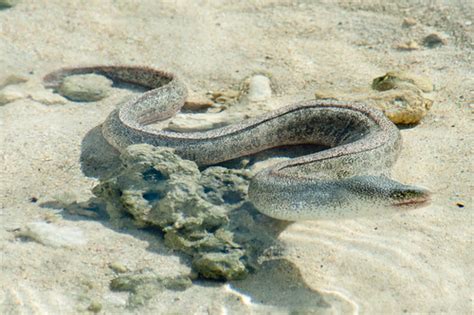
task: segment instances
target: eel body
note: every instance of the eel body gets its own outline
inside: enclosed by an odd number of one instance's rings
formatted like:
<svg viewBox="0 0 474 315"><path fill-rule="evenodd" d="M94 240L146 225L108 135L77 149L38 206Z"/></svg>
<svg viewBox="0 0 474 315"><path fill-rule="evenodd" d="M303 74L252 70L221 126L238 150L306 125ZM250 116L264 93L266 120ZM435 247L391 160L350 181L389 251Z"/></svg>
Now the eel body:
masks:
<svg viewBox="0 0 474 315"><path fill-rule="evenodd" d="M124 82L145 87L148 91L126 102L110 113L102 126L102 132L106 140L121 152L130 144L147 143L156 146L172 147L183 158L195 161L200 166L212 165L242 156L253 154L266 149L283 145L310 144L322 145L329 149L278 163L263 170L255 175L249 186L249 198L259 211L273 218L290 221L320 219L333 219L367 215L400 206L416 206L429 200L429 190L400 183L389 178L390 169L397 159L401 145L401 136L398 128L379 111L359 103L313 100L284 107L256 118L248 119L235 124L207 131L193 132L179 132L155 129L148 124L172 117L184 104L187 94L186 86L173 74L146 67L128 66L94 66L77 68L66 68L51 73L44 78L45 86L53 88L58 87L64 78L71 75L94 73L103 75L117 82Z"/></svg>

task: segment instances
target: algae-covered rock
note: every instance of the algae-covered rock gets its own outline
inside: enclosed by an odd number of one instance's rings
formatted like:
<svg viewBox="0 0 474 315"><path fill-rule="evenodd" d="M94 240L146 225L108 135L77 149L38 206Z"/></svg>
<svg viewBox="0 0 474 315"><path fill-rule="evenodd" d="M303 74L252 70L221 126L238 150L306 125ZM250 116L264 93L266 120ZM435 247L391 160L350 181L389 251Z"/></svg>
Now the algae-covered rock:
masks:
<svg viewBox="0 0 474 315"><path fill-rule="evenodd" d="M16 5L21 1L19 0L0 0L0 9L5 8L6 8L12 7Z"/></svg>
<svg viewBox="0 0 474 315"><path fill-rule="evenodd" d="M193 257L194 266L199 266L197 271L205 278L230 280L243 277L246 273L246 247L235 241L236 235L242 231L238 219L230 224L229 217L231 212L238 209L245 214L245 210L239 209L246 203L248 182L250 178L250 171L229 169L221 167L211 167L201 172L194 162L182 159L174 153L172 149L141 144L129 146L121 156L122 167L110 177L101 181L93 190L94 194L106 201L107 209L112 221L119 224L123 217L132 216L135 224L140 227L152 226L160 228L164 234L165 244L171 248L181 251Z"/></svg>
<svg viewBox="0 0 474 315"><path fill-rule="evenodd" d="M408 89L393 89L373 95L366 102L382 110L387 117L395 124L415 124L421 121L421 120L428 112L432 106L433 100L421 94L418 90Z"/></svg>
<svg viewBox="0 0 474 315"><path fill-rule="evenodd" d="M407 86L403 83L407 83L415 86L424 92L433 92L433 84L428 78L421 76L416 75L408 72L400 71L391 71L380 77L374 78L372 84L372 88L379 91L385 91L396 88L407 88Z"/></svg>
<svg viewBox="0 0 474 315"><path fill-rule="evenodd" d="M383 76L375 78L372 83L372 88L381 92L370 95L367 99L376 107L382 110L389 119L396 124L414 124L419 122L428 112L432 108L433 100L425 96L423 92L432 92L434 88L432 83L428 78L407 72L399 71L388 72Z"/></svg>
<svg viewBox="0 0 474 315"><path fill-rule="evenodd" d="M59 87L58 92L63 96L73 101L86 102L98 101L108 96L113 82L107 78L103 76L95 74L86 74L82 75L74 75L66 77Z"/></svg>
<svg viewBox="0 0 474 315"><path fill-rule="evenodd" d="M245 265L242 263L241 258L243 254L241 251L236 251L231 254L221 253L205 253L195 258L192 263L194 269L200 274L206 278L220 280L237 279L241 279L245 278L248 272Z"/></svg>
<svg viewBox="0 0 474 315"><path fill-rule="evenodd" d="M432 106L434 101L431 96L425 94L433 91L434 87L432 83L428 78L407 72L399 71L391 71L380 77L373 79L370 90L358 91L354 93L339 93L321 90L315 93L316 99L331 99L344 100L354 102L360 102L379 109L395 124L417 124L428 113Z"/></svg>
<svg viewBox="0 0 474 315"><path fill-rule="evenodd" d="M140 271L119 276L113 279L110 283L110 289L114 291L122 291L129 292L130 296L128 302L130 308L133 308L144 305L152 298L165 289L177 291L184 291L192 285L191 279L185 275L174 277L164 277L151 270L140 270Z"/></svg>

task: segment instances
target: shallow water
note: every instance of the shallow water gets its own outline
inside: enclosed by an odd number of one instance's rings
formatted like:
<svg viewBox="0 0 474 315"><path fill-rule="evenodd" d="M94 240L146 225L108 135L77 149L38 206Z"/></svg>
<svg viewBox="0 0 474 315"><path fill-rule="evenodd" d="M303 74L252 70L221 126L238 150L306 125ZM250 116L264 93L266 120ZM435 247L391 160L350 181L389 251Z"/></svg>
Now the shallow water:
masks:
<svg viewBox="0 0 474 315"><path fill-rule="evenodd" d="M72 314L95 311L106 314L161 313L225 314L256 313L380 314L425 313L472 314L473 270L472 230L473 154L473 106L472 27L471 4L463 1L432 3L424 6L415 1L394 4L309 1L291 2L282 0L235 3L128 1L91 0L86 4L74 1L21 0L13 7L0 10L0 138L0 314ZM256 73L263 73L271 78L273 97L263 104L232 104L226 111L250 115L313 97L316 90L359 91L369 86L372 79L392 69L408 70L429 77L435 84L434 106L419 125L402 130L403 144L401 155L393 171L395 179L431 188L434 197L430 205L411 211L399 210L390 215L334 221L309 221L280 226L271 220L263 221L266 229L275 231L275 245L267 248L260 257L261 266L244 280L225 283L198 279L187 290L175 291L151 285L152 296L131 308L130 298L140 302L137 292L117 292L110 289L111 280L121 275L119 266L128 272L149 271L159 279L191 273L190 257L166 248L160 231L139 229L126 221L123 227L114 226L103 210L87 203L92 197L91 189L119 163L117 156L100 137L100 125L115 106L131 94L127 89L116 89L104 100L91 103L76 103L57 98L41 86L42 75L62 67L86 64L143 64L179 73L192 91L202 96L208 91L237 90L245 79ZM447 44L433 49L422 46L415 51L399 51L393 47L411 38L419 42L433 31L448 37ZM26 231L39 221L53 230L37 237ZM48 243L43 237L68 239L72 230L78 242ZM402 27L402 20L409 15L418 22L414 27ZM3 102L7 83L12 101Z"/></svg>

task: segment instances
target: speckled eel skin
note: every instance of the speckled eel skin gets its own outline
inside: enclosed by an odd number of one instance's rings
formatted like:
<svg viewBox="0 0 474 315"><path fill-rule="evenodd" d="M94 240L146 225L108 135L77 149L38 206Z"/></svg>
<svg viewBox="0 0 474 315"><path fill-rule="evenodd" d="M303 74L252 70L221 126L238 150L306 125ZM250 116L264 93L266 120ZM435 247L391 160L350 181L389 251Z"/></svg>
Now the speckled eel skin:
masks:
<svg viewBox="0 0 474 315"><path fill-rule="evenodd" d="M354 217L378 213L402 206L415 206L429 201L429 193L426 189L403 184L388 178L391 166L396 161L401 145L401 137L397 127L379 111L360 104L347 102L311 100L282 108L256 118L248 119L236 124L207 131L183 133L152 128L149 124L173 116L184 104L187 94L186 87L175 75L146 67L126 66L93 66L95 67L67 68L51 73L44 78L45 86L55 88L69 75L93 73L104 75L116 82L124 82L142 86L150 90L126 102L110 113L102 127L103 136L110 144L122 152L130 144L146 143L156 146L172 147L183 158L192 160L201 166L211 165L238 157L255 153L272 147L297 144L316 144L325 146L329 149L278 163L259 172L251 181L249 188L249 198L259 211L271 217L289 221Z"/></svg>

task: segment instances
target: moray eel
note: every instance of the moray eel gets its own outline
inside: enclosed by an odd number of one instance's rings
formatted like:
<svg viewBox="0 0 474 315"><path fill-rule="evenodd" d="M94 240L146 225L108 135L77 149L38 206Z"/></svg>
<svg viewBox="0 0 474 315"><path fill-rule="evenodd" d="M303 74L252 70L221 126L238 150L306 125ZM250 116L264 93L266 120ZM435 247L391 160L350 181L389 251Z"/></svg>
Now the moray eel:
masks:
<svg viewBox="0 0 474 315"><path fill-rule="evenodd" d="M57 88L64 78L71 75L95 73L106 76L115 82L124 82L145 87L148 91L127 101L112 112L102 125L102 133L106 140L121 152L131 144L143 143L174 148L181 157L194 161L201 166L211 165L271 148L284 145L307 144L323 145L329 149L278 163L261 171L254 176L249 185L249 199L261 213L277 219L290 221L324 219L335 219L367 215L380 212L387 208L412 207L428 202L431 194L427 189L400 183L389 178L390 169L397 159L401 145L401 136L398 128L379 111L359 103L313 100L299 103L279 109L256 118L248 119L235 124L207 131L193 132L179 132L155 129L148 124L172 117L183 106L187 96L187 90L184 84L173 74L146 67L132 66L95 66L91 67L66 68L51 73L44 78L45 87Z"/></svg>

